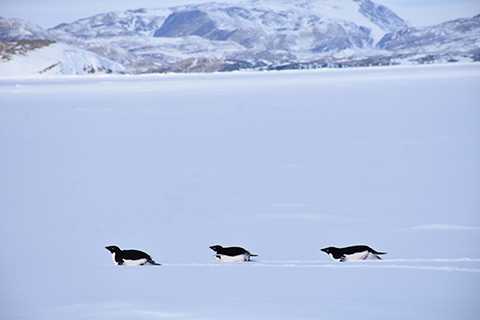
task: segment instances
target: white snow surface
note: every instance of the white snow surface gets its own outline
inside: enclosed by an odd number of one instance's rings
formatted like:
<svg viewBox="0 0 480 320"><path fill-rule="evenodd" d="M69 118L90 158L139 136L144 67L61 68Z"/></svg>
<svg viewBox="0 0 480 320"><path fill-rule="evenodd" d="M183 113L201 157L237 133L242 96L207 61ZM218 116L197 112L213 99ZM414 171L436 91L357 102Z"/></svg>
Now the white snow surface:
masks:
<svg viewBox="0 0 480 320"><path fill-rule="evenodd" d="M0 318L6 320L115 319L478 319L480 278L480 90L480 64L456 64L297 71L78 77L74 76L0 79L0 255ZM341 247L362 244L387 253L378 261L336 262L318 249L329 246ZM145 251L163 266L115 266L105 245ZM209 245L240 246L259 255L249 262L216 263Z"/></svg>

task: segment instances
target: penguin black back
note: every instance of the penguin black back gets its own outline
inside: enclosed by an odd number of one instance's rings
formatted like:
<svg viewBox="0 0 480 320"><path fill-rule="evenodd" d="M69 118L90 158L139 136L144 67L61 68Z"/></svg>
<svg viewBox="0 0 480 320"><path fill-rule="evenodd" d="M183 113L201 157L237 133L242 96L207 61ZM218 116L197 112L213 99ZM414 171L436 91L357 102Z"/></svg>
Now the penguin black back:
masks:
<svg viewBox="0 0 480 320"><path fill-rule="evenodd" d="M148 254L142 251L133 249L127 250L121 250L118 246L113 245L104 247L111 252L114 262L118 265L143 265L148 264L157 265L161 265L153 260Z"/></svg>
<svg viewBox="0 0 480 320"><path fill-rule="evenodd" d="M250 252L243 248L239 247L227 247L225 248L220 245L219 245L210 246L210 248L218 254L220 254L230 256L236 256L240 255L245 254L251 255Z"/></svg>
<svg viewBox="0 0 480 320"><path fill-rule="evenodd" d="M217 260L224 261L250 261L250 257L254 257L258 255L252 254L247 250L243 248L239 247L224 247L220 245L214 245L209 247L211 250L215 251Z"/></svg>
<svg viewBox="0 0 480 320"><path fill-rule="evenodd" d="M356 245L342 248L332 247L327 247L320 250L328 254L335 260L345 261L348 260L348 257L353 257L361 253L366 253L361 259L373 258L380 259L379 255L386 254L386 252L378 252L370 247L365 245ZM356 257L351 260L358 260Z"/></svg>

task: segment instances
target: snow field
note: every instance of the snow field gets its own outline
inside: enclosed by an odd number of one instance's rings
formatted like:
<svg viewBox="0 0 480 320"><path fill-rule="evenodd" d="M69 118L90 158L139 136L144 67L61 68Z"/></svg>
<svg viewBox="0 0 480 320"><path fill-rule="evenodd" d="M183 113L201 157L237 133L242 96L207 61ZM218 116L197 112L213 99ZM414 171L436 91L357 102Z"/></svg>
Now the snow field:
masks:
<svg viewBox="0 0 480 320"><path fill-rule="evenodd" d="M402 319L477 319L480 277L479 162L480 64L451 64L428 66L406 66L360 69L133 76L55 77L0 79L0 228L2 260L0 267L0 319ZM382 260L336 263L318 249L328 246L346 246L361 243L388 254ZM147 251L162 266L115 267L105 245ZM241 246L260 256L247 263L219 263L208 246L216 244Z"/></svg>

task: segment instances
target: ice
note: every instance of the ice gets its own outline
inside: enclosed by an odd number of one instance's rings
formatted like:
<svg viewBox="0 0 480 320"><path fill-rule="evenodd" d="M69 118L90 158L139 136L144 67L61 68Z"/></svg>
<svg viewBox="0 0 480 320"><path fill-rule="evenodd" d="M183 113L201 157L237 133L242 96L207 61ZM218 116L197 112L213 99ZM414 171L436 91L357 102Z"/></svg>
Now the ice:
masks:
<svg viewBox="0 0 480 320"><path fill-rule="evenodd" d="M476 319L479 313L480 263L480 156L480 63L270 72L249 72L128 76L69 76L0 79L0 319L263 319ZM386 253L380 261L336 262L318 249L330 246L342 247L363 244ZM163 266L115 267L105 245L145 251ZM209 245L241 246L260 256L249 262L226 263L216 262Z"/></svg>

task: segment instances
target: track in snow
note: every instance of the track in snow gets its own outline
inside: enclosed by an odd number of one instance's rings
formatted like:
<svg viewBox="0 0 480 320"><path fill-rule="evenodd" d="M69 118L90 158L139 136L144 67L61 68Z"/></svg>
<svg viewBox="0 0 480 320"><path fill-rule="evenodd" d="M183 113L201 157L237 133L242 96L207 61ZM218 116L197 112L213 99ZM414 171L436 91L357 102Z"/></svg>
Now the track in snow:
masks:
<svg viewBox="0 0 480 320"><path fill-rule="evenodd" d="M360 261L344 263L338 263L322 261L301 261L297 260L285 261L252 261L244 263L226 263L222 262L204 263L167 263L162 265L168 267L238 267L273 268L368 268L391 269L400 269L423 270L437 271L458 272L465 272L480 273L480 266L479 268L480 259L461 258L457 259L401 259L385 260L372 262ZM472 263L475 267L463 267L447 265L453 263Z"/></svg>

